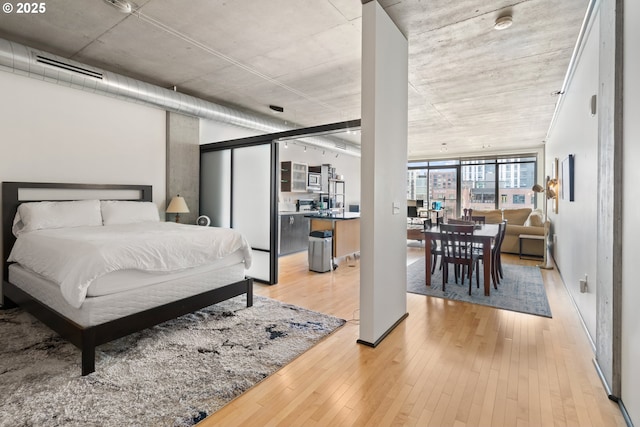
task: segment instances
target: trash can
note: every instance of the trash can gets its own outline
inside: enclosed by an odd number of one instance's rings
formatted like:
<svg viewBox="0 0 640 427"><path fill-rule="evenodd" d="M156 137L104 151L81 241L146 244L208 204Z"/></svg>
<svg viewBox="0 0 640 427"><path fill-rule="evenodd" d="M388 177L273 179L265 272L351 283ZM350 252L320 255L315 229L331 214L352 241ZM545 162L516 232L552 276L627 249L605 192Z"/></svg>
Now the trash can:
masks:
<svg viewBox="0 0 640 427"><path fill-rule="evenodd" d="M316 231L312 231L309 236L308 257L309 270L316 272L326 272L331 271L333 266L332 253L332 231L328 230L320 230Z"/></svg>

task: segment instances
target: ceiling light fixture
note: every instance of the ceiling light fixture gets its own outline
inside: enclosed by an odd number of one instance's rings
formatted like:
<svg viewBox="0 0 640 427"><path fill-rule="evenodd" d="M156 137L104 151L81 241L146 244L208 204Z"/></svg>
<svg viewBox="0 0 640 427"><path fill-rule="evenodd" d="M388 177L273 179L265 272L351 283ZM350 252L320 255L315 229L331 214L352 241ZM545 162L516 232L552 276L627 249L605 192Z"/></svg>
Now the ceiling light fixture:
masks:
<svg viewBox="0 0 640 427"><path fill-rule="evenodd" d="M105 1L105 3L109 4L115 8L119 11L123 13L131 13L134 9L134 8L130 2L123 0L103 0Z"/></svg>
<svg viewBox="0 0 640 427"><path fill-rule="evenodd" d="M284 108L279 106L273 105L269 105L269 107L272 111L274 113L282 113L284 112Z"/></svg>
<svg viewBox="0 0 640 427"><path fill-rule="evenodd" d="M496 19L494 26L494 29L499 30L503 30L509 28L513 23L512 16L510 15L506 15L500 17Z"/></svg>

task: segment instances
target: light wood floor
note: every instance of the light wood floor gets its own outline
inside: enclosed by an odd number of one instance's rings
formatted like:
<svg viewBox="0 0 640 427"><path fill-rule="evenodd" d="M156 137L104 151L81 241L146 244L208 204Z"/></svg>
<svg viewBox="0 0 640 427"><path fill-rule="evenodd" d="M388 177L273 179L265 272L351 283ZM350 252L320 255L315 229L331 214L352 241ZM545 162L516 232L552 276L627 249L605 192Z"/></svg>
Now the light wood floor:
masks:
<svg viewBox="0 0 640 427"><path fill-rule="evenodd" d="M407 293L408 317L375 349L358 344L359 261L343 262L335 272L321 274L308 272L306 252L280 258L280 284L272 286L255 284L255 293L349 320L347 324L285 367L204 420L200 426L544 426L625 426L616 404L608 400L592 363L592 350L556 269L542 272L553 315L552 319ZM408 246L408 260L422 259L424 249ZM503 262L533 265L537 262L520 260L516 256L507 256Z"/></svg>

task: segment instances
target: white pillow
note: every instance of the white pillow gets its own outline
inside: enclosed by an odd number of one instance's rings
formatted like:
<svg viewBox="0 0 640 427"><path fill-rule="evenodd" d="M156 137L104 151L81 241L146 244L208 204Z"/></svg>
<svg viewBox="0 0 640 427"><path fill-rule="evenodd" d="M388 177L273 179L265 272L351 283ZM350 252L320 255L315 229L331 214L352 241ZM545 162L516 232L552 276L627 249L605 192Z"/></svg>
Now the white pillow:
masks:
<svg viewBox="0 0 640 427"><path fill-rule="evenodd" d="M528 220L525 224L530 226L539 227L543 227L544 225L543 218L541 214L535 211L533 211L529 216Z"/></svg>
<svg viewBox="0 0 640 427"><path fill-rule="evenodd" d="M36 230L45 229L87 226L102 226L102 220L99 200L82 200L80 201L40 202L27 202L19 205L14 221L12 229L13 233L16 237L22 233Z"/></svg>
<svg viewBox="0 0 640 427"><path fill-rule="evenodd" d="M104 225L108 225L127 224L143 222L160 222L158 208L154 203L150 202L124 201L117 201L111 200L109 201L101 201L102 220Z"/></svg>

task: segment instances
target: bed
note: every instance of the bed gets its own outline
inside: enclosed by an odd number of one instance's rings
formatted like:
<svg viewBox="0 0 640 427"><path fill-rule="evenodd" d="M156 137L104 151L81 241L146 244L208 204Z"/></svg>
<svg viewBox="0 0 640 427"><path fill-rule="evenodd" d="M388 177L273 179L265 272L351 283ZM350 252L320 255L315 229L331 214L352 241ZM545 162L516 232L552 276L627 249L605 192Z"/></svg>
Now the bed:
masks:
<svg viewBox="0 0 640 427"><path fill-rule="evenodd" d="M253 305L253 280L244 275L251 262L251 249L240 234L232 230L167 223L151 218L158 210L151 202L151 186L2 182L3 253L5 258L2 288L4 307L21 306L81 350L82 376L95 371L95 348L102 344L233 297L246 294L247 308ZM105 197L75 200L35 196L29 191L44 191L46 195L59 191L100 192ZM126 194L125 198L111 199L111 192ZM184 246L187 242L195 248Z"/></svg>

